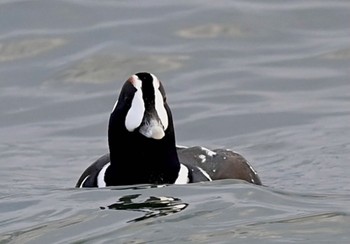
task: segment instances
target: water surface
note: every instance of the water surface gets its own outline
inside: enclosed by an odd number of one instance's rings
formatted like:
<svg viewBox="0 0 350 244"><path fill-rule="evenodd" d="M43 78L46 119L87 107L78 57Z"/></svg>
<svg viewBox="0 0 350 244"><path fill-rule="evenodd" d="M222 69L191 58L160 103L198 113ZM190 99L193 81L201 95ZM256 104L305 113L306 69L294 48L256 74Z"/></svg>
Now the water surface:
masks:
<svg viewBox="0 0 350 244"><path fill-rule="evenodd" d="M349 72L350 56L350 3L346 1L215 1L137 2L72 0L62 1L4 1L0 2L0 156L0 212L0 243L177 243L181 242L218 243L279 243L284 242L347 243L349 226L350 118ZM89 190L73 188L82 171L92 162L107 151L107 129L108 117L123 83L130 75L140 71L148 71L155 74L163 81L173 113L177 142L183 145L200 145L212 148L229 148L244 155L258 172L265 186L261 187L237 181L228 181L156 188L147 186Z"/></svg>

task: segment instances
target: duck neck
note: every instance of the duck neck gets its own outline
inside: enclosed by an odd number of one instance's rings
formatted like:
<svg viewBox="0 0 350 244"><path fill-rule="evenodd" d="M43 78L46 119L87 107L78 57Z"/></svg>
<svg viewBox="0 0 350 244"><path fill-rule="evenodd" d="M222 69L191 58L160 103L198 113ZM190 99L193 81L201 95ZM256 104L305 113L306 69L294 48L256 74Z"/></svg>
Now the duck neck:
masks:
<svg viewBox="0 0 350 244"><path fill-rule="evenodd" d="M112 114L110 120L108 133L111 165L110 170L109 179L106 179L107 184L113 185L128 184L135 184L154 183L159 184L174 183L178 175L180 169L180 165L176 149L175 137L173 131L173 124L171 123L168 127L163 138L159 140L144 137L138 131L130 132L126 130L124 125L119 122Z"/></svg>

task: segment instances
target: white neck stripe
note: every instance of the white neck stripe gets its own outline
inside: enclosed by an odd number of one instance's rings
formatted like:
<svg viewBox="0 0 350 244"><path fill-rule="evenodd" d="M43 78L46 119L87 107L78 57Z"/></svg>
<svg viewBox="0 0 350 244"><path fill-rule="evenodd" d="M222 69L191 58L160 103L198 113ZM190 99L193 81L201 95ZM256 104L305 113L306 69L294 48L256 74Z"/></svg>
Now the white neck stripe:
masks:
<svg viewBox="0 0 350 244"><path fill-rule="evenodd" d="M110 163L107 163L107 164L103 166L103 167L99 173L97 177L97 186L100 187L106 187L106 183L104 179L105 177L105 173L107 169L110 165Z"/></svg>
<svg viewBox="0 0 350 244"><path fill-rule="evenodd" d="M189 176L189 171L187 167L185 165L181 164L180 163L180 168L178 176L174 184L185 184L189 183L189 179L188 174Z"/></svg>

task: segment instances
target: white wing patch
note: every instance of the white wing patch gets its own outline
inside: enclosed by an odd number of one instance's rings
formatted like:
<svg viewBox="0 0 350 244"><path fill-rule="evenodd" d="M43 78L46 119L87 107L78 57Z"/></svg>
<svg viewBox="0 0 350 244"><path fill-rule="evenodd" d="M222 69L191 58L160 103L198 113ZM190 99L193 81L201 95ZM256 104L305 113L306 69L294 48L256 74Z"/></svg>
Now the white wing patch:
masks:
<svg viewBox="0 0 350 244"><path fill-rule="evenodd" d="M204 147L201 147L201 150L205 151L208 156L212 157L217 154L217 153Z"/></svg>
<svg viewBox="0 0 350 244"><path fill-rule="evenodd" d="M197 158L201 159L201 163L205 163L206 161L206 156L202 154L201 154L197 156L199 157Z"/></svg>
<svg viewBox="0 0 350 244"><path fill-rule="evenodd" d="M110 165L110 163L108 163L105 165L104 166L99 173L97 177L97 186L100 187L106 187L106 183L104 179L105 177L105 173L107 169Z"/></svg>

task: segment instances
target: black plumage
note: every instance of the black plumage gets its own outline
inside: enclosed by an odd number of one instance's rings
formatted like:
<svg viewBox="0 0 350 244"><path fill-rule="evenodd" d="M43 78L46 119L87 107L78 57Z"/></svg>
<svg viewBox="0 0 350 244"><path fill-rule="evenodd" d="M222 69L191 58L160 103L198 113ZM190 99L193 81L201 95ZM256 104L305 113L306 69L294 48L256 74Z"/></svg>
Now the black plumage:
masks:
<svg viewBox="0 0 350 244"><path fill-rule="evenodd" d="M261 181L255 171L242 156L231 151L218 149L211 152L201 147L180 148L176 146L175 134L171 111L166 101L166 94L160 81L152 74L143 72L135 74L124 83L116 105L111 114L108 129L109 154L104 155L86 169L77 182L76 187L90 187L141 184L174 184L179 176L181 164L185 166L185 171L188 179L188 183L228 178L240 179L260 185ZM104 168L105 174L99 172ZM166 110L166 115L161 111ZM99 179L103 184L99 184ZM110 163L108 167L104 166ZM136 114L139 112L144 114Z"/></svg>

